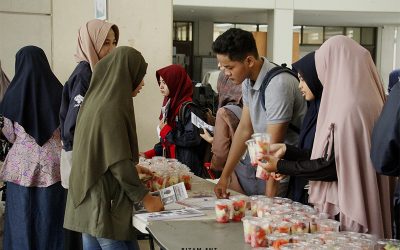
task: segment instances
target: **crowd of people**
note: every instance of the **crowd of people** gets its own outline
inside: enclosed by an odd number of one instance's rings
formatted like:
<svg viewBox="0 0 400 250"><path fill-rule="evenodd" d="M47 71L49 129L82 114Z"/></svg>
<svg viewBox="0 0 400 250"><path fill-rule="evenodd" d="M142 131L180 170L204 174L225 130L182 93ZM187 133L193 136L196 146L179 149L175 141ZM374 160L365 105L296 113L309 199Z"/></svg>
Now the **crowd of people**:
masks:
<svg viewBox="0 0 400 250"><path fill-rule="evenodd" d="M213 133L192 123L191 112L209 123L209 118L197 110L193 98L193 84L185 69L178 65L170 65L157 70L155 74L163 100L160 114L155 114L158 140L153 149L141 152L138 145L133 99L142 91L148 63L138 50L125 46L117 46L120 34L117 25L99 20L90 20L79 29L75 58L77 65L64 87L53 73L43 50L35 46L22 47L16 54L15 75L10 82L0 67L0 92L1 136L13 145L1 154L6 155L0 171L0 179L7 184L3 246L7 249L139 249L131 219L134 204L142 204L148 212L164 210L160 197L152 196L139 178L140 173L152 174L149 170L139 165L139 157L163 156L177 159L188 166L194 174L204 177L203 163L207 162L219 179L214 190L217 198L228 198L230 189L244 194L288 197L295 201L311 205L340 222L341 230L374 234L381 238L400 238L400 184L394 185L400 174L399 150L400 142L399 71L394 71L390 77L388 96L369 52L347 36L335 36L329 39L317 50L308 54L291 66L297 76L283 72L270 79L268 73L277 66L259 54L252 33L232 27L217 38L212 46L221 72L218 79L218 110L212 123L215 127ZM272 177L267 180L256 178L256 169L252 166L245 142L255 133L268 133L272 137L269 153L257 155L257 165L270 172Z"/></svg>

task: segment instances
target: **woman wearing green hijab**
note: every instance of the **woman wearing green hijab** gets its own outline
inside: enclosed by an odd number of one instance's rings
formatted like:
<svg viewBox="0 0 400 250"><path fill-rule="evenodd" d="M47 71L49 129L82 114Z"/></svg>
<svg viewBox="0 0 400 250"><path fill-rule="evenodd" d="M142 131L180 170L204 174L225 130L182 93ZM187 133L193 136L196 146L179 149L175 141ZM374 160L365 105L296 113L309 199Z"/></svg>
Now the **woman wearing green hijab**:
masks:
<svg viewBox="0 0 400 250"><path fill-rule="evenodd" d="M163 206L159 198L151 196L139 179L135 166L138 162L138 146L134 111L132 98L138 94L143 85L143 79L147 68L147 64L141 54L133 48L123 46L115 49L95 66L89 88L79 113L74 139L74 148L69 190L65 214L64 227L71 230L82 232L84 249L135 249L137 245L135 232L131 222L133 203L141 201L149 212L162 210Z"/></svg>

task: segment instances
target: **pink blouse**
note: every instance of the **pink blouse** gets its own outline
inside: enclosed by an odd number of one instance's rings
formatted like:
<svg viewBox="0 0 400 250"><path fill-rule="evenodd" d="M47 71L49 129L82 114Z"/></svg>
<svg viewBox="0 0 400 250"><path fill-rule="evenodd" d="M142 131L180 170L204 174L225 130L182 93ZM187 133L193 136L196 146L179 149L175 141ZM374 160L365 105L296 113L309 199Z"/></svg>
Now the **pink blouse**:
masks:
<svg viewBox="0 0 400 250"><path fill-rule="evenodd" d="M17 122L13 123L8 119L4 117L4 126L2 130L5 136L13 145L9 151L9 152L0 171L0 179L4 181L12 182L19 185L27 187L47 187L61 180L60 173L60 158L62 145L61 144L60 130L58 129L54 132L52 137L41 147L36 143L33 137L26 133L23 127L18 124Z"/></svg>

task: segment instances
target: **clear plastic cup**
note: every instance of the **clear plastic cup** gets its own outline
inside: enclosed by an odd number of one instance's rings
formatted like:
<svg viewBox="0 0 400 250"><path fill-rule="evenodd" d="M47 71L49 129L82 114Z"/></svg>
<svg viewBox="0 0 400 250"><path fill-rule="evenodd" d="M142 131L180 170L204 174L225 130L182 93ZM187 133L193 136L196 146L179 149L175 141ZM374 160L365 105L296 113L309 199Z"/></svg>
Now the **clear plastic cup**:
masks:
<svg viewBox="0 0 400 250"><path fill-rule="evenodd" d="M268 225L266 220L262 219L256 219L249 222L252 224L253 229L251 232L251 247L266 247L267 245L267 231L265 230Z"/></svg>
<svg viewBox="0 0 400 250"><path fill-rule="evenodd" d="M275 249L279 249L284 245L290 243L291 239L291 237L289 234L283 233L276 233L268 236L268 244L269 246L274 248Z"/></svg>
<svg viewBox="0 0 400 250"><path fill-rule="evenodd" d="M256 141L254 139L250 139L245 142L247 146L247 148L249 155L252 166L257 166L257 148Z"/></svg>
<svg viewBox="0 0 400 250"><path fill-rule="evenodd" d="M220 223L228 223L229 221L232 203L232 201L227 199L220 199L215 202L216 221Z"/></svg>
<svg viewBox="0 0 400 250"><path fill-rule="evenodd" d="M273 205L273 201L271 198L265 197L264 198L260 198L257 203L257 217L259 217L261 218L265 216L270 214L270 211Z"/></svg>
<svg viewBox="0 0 400 250"><path fill-rule="evenodd" d="M400 240L392 239L384 239L377 241L375 248L377 250L400 250Z"/></svg>
<svg viewBox="0 0 400 250"><path fill-rule="evenodd" d="M334 220L328 219L321 219L316 221L317 225L317 228L318 232L339 232L339 230L340 222Z"/></svg>
<svg viewBox="0 0 400 250"><path fill-rule="evenodd" d="M179 182L184 182L184 183L186 190L191 190L192 178L192 174L189 172L183 172L179 174Z"/></svg>
<svg viewBox="0 0 400 250"><path fill-rule="evenodd" d="M166 162L166 158L162 156L156 156L152 157L151 161L154 166L159 168L163 168L167 165Z"/></svg>
<svg viewBox="0 0 400 250"><path fill-rule="evenodd" d="M230 198L232 201L232 209L233 213L232 217L232 221L236 222L240 222L243 217L245 216L246 208L248 206L246 206L248 198L245 196L240 195L238 196L234 196Z"/></svg>
<svg viewBox="0 0 400 250"><path fill-rule="evenodd" d="M250 207L252 216L255 217L257 216L257 213L258 201L263 198L266 198L266 196L262 195L252 195L254 196L250 196Z"/></svg>
<svg viewBox="0 0 400 250"><path fill-rule="evenodd" d="M291 231L292 234L299 234L308 233L309 231L309 220L305 219L295 218L297 219L292 219L291 222L292 222Z"/></svg>
<svg viewBox="0 0 400 250"><path fill-rule="evenodd" d="M152 187L154 191L161 190L159 189L165 188L166 180L165 175L163 174L156 174L153 176L152 183Z"/></svg>
<svg viewBox="0 0 400 250"><path fill-rule="evenodd" d="M253 229L253 224L251 223L255 218L250 216L246 216L242 218L243 225L244 237L246 243L250 244L251 242L251 233L254 228Z"/></svg>
<svg viewBox="0 0 400 250"><path fill-rule="evenodd" d="M268 180L270 176L270 173L260 166L257 166L256 175L257 178L264 180Z"/></svg>
<svg viewBox="0 0 400 250"><path fill-rule="evenodd" d="M256 142L256 153L262 155L270 154L269 153L269 149L271 141L271 137L270 134L266 133L256 133L252 135L252 137Z"/></svg>
<svg viewBox="0 0 400 250"><path fill-rule="evenodd" d="M286 204L291 204L293 201L291 199L279 197L275 197L273 198L274 204L281 204L279 205Z"/></svg>
<svg viewBox="0 0 400 250"><path fill-rule="evenodd" d="M290 234L290 230L292 226L292 224L291 222L283 221L279 221L281 222L276 222L272 224L273 232L274 234L279 233L283 233Z"/></svg>

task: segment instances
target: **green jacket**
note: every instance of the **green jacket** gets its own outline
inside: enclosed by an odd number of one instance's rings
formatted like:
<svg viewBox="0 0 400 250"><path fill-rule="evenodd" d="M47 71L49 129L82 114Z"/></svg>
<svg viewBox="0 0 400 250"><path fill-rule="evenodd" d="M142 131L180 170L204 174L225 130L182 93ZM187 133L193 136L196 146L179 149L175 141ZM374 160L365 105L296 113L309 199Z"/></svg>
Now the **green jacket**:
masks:
<svg viewBox="0 0 400 250"><path fill-rule="evenodd" d="M132 240L136 239L135 232L132 223L133 203L141 200L149 192L141 182L131 160L124 160L112 165L105 173L89 190L83 202L75 208L70 193L68 195L64 223L65 228L75 231L89 234L95 237L99 237L116 240Z"/></svg>

